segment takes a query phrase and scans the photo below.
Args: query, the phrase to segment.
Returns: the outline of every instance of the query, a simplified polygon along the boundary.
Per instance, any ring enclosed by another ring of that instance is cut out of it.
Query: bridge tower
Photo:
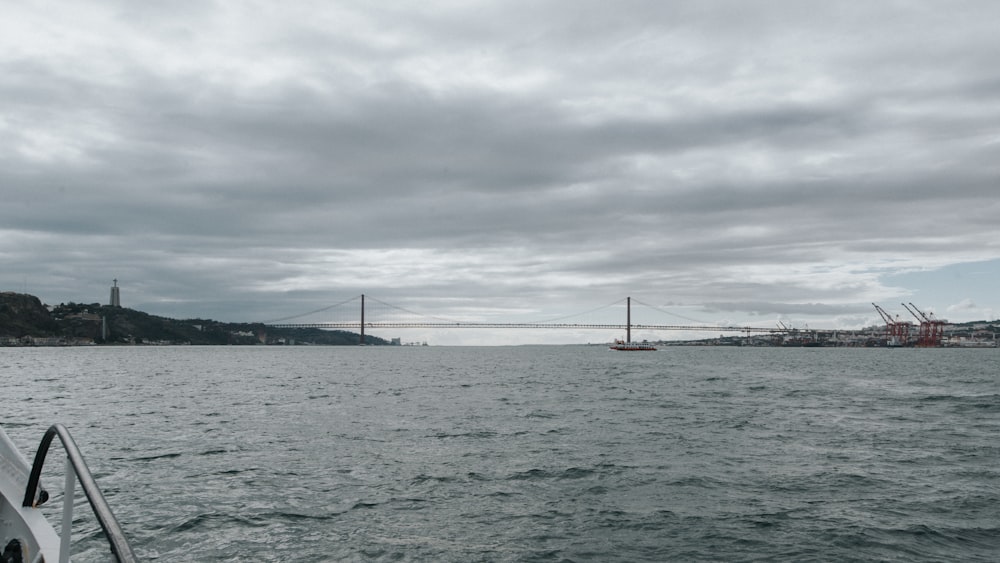
[[[631,299],[630,295],[627,299],[627,315],[626,338],[626,343],[631,343]]]

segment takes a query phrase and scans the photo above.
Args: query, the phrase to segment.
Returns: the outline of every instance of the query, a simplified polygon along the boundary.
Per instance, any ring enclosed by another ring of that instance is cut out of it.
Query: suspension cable
[[[369,301],[373,301],[388,308],[404,312],[419,317],[433,319],[450,323],[460,323],[464,321],[461,321],[419,313],[399,306],[390,304],[370,296],[366,296]]]
[[[712,324],[712,323],[705,321],[688,317],[683,315],[677,314],[660,308],[641,301],[637,299],[633,298],[632,301],[662,313],[676,317],[682,319],[693,322],[707,324]]]
[[[311,315],[329,310],[356,300],[360,299],[360,295],[359,295],[337,303],[312,311],[276,319],[265,321],[261,324],[274,324]]]
[[[542,321],[538,321],[537,324],[547,323],[551,323],[575,317],[577,317],[593,313],[605,309],[607,309],[624,302],[626,300],[623,298],[608,304],[590,310],[549,319]]]

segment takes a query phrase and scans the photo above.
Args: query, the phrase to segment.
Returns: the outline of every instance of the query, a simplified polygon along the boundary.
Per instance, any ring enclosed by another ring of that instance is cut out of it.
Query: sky
[[[49,304],[107,302],[112,279],[119,279],[123,306],[169,317],[248,322],[290,317],[361,295],[439,318],[486,322],[541,320],[582,313],[631,297],[679,316],[635,321],[852,329],[879,322],[872,303],[904,316],[903,301],[952,321],[993,320],[1000,314],[1000,32],[1000,4],[991,0],[832,2],[801,1],[622,1],[218,2],[29,1],[8,4],[0,21],[0,291],[29,292]],[[605,341],[623,335],[610,331],[420,330],[375,331],[375,335],[436,344],[503,344]]]

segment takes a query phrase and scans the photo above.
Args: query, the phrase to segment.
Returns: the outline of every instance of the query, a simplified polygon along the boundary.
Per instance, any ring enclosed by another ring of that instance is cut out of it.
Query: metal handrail
[[[97,518],[110,544],[112,552],[120,563],[138,562],[121,528],[92,475],[83,457],[67,429],[61,424],[54,424],[46,432],[40,444],[35,456],[23,502],[23,507],[36,507],[34,499],[47,453],[53,438],[58,435],[74,472],[75,472],[94,514]],[[62,530],[61,535],[69,534],[70,530]],[[70,497],[62,502],[73,502]]]

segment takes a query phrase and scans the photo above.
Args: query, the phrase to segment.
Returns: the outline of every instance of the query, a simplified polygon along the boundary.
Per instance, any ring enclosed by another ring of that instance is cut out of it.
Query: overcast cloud
[[[907,300],[955,320],[993,319],[1000,308],[992,283],[1000,272],[1000,32],[1000,4],[990,1],[829,3],[792,0],[763,2],[394,2],[389,8],[373,2],[21,2],[5,6],[0,33],[0,290],[32,292],[46,302],[105,302],[112,277],[121,280],[123,305],[157,314],[236,321],[266,320],[313,310],[361,294],[441,317],[474,320],[540,319],[583,311],[630,296],[704,321],[851,328],[876,321],[872,300],[894,311]],[[595,340],[616,335],[384,334],[444,343]]]

